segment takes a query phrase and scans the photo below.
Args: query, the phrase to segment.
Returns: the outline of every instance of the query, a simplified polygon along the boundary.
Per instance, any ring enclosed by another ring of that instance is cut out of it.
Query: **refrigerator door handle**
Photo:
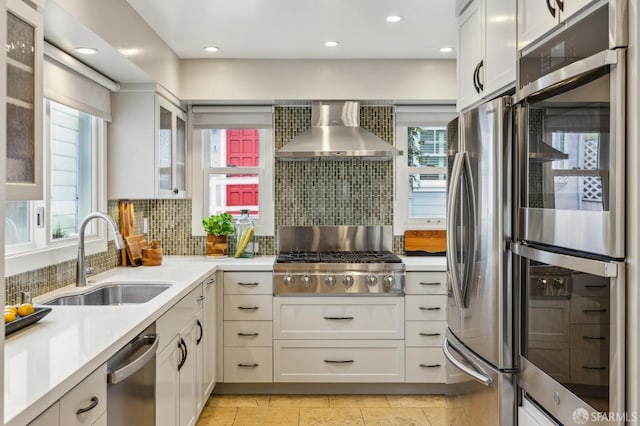
[[[477,218],[477,210],[475,188],[470,161],[467,153],[463,153],[463,171],[465,175],[465,182],[468,196],[467,200],[470,208],[471,214],[470,220],[467,226],[467,235],[465,239],[467,244],[466,251],[467,254],[464,275],[464,279],[461,288],[461,306],[467,307],[468,294],[473,277],[475,273],[475,261],[477,249],[477,234],[476,230]]]
[[[487,376],[485,372],[468,357],[463,354],[461,350],[456,348],[446,337],[443,344],[443,350],[446,358],[456,367],[486,387],[490,387],[493,382],[491,377]],[[468,367],[456,358],[450,351],[450,347],[458,353],[472,368]]]
[[[446,257],[450,280],[455,303],[457,307],[462,307],[461,291],[458,272],[456,255],[458,247],[457,247],[455,214],[458,204],[458,197],[463,164],[464,160],[463,153],[457,153],[454,158],[454,163],[452,169],[450,180],[451,183],[448,194],[447,207],[447,231],[452,236],[446,239]]]

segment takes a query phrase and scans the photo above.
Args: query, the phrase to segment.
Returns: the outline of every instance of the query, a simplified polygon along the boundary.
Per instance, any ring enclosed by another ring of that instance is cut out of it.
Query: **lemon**
[[[4,315],[5,319],[5,324],[8,323],[15,321],[17,316],[15,312],[7,311],[6,310]]]
[[[17,313],[17,307],[12,305],[6,305],[4,309],[6,311],[4,312],[10,311],[16,313]]]
[[[34,313],[34,308],[32,304],[28,303],[24,303],[19,306],[17,310],[18,315],[22,316],[23,317],[31,314]]]

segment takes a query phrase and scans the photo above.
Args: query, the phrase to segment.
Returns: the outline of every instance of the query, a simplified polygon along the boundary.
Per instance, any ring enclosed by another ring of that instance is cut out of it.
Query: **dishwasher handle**
[[[121,382],[142,368],[151,358],[155,356],[159,343],[159,340],[157,334],[149,334],[142,337],[140,340],[143,346],[150,346],[147,350],[133,361],[115,370],[109,371],[107,377],[108,384],[116,384]]]

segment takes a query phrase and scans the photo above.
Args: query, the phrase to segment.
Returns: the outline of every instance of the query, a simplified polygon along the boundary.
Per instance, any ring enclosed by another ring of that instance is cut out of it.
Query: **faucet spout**
[[[114,240],[115,249],[121,249],[125,247],[124,241],[121,234],[117,230],[116,224],[110,216],[100,212],[92,212],[85,217],[81,223],[79,229],[78,252],[77,264],[76,285],[78,287],[82,287],[86,286],[87,278],[85,263],[85,229],[89,221],[100,218],[106,220],[111,229]]]

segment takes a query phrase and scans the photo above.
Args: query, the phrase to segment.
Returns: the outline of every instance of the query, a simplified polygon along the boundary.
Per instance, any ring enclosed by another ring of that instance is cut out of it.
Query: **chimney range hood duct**
[[[391,145],[359,126],[359,115],[360,103],[356,101],[313,101],[312,106],[312,127],[299,135],[274,154],[278,160],[308,160],[313,158],[332,160],[359,158],[366,160],[376,160],[380,161],[389,160],[403,153]]]

